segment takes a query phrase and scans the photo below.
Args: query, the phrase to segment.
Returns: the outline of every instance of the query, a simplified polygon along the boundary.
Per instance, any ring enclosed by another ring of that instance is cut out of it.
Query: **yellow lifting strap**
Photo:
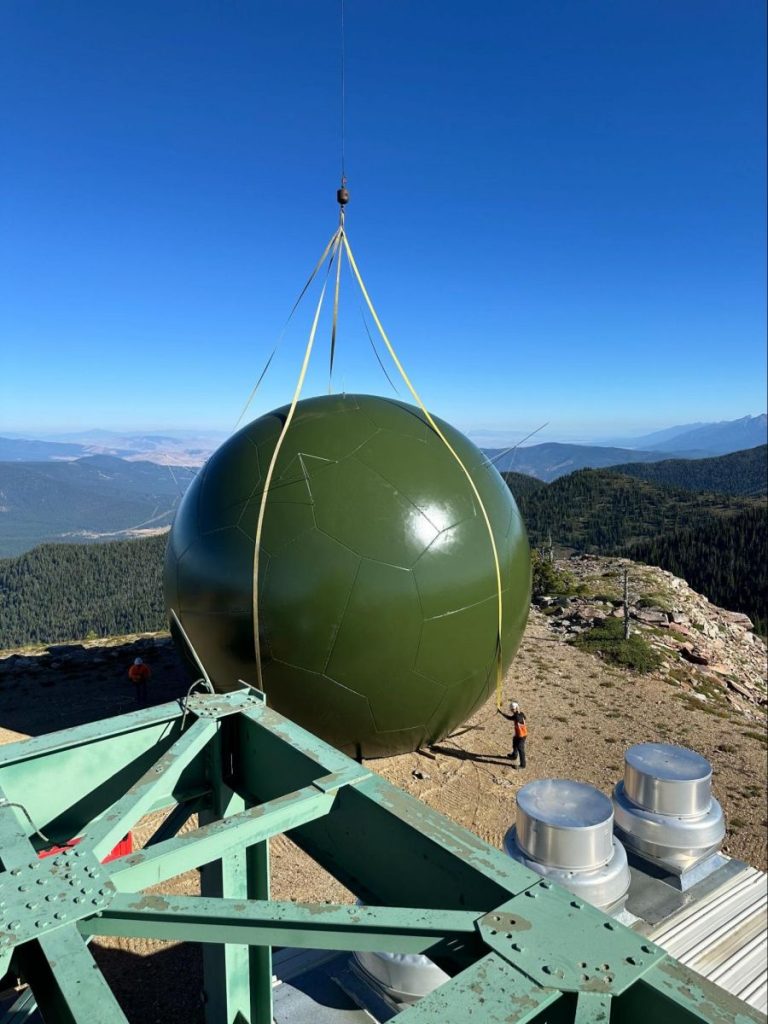
[[[471,488],[484,520],[490,542],[495,571],[497,596],[496,695],[497,708],[501,706],[503,675],[502,642],[503,612],[503,594],[499,555],[489,516],[474,480],[461,458],[429,412],[405,371],[390,341],[373,305],[358,268],[344,230],[342,215],[339,227],[329,243],[311,277],[310,282],[325,258],[330,254],[326,275],[314,315],[304,356],[291,404],[271,457],[260,502],[254,545],[253,566],[253,627],[257,682],[258,688],[263,689],[259,627],[259,557],[269,491],[279,453],[291,424],[305,381],[329,278],[334,259],[338,260],[335,279],[331,361],[336,337],[341,253],[343,248],[366,303],[387,349],[408,389],[431,427],[444,444],[463,472]]]
[[[496,707],[501,708],[502,697],[503,667],[502,653],[503,597],[500,562],[496,542],[488,513],[473,479],[461,458],[452,446],[431,415],[411,382],[392,345],[377,314],[361,276],[345,233],[341,233],[341,240],[353,272],[367,305],[385,345],[407,387],[432,428],[445,445],[460,467],[469,482],[485,522],[492,551],[496,577],[498,620],[497,627],[496,668]]]
[[[327,245],[321,256],[299,294],[283,326],[276,343],[271,352],[234,426],[233,431],[237,429],[243,419],[268,371],[271,364],[281,344],[287,329],[299,305],[332,248],[337,241],[339,233],[338,228]]]
[[[278,438],[269,465],[260,504],[254,544],[253,567],[253,587],[252,604],[254,647],[256,665],[257,687],[263,690],[260,650],[259,623],[259,588],[258,584],[260,548],[268,496],[272,478],[279,453],[293,418],[303,387],[315,339],[319,319],[334,258],[340,258],[340,248],[341,228],[339,228],[326,249],[321,260],[331,251],[330,259],[322,289],[315,312],[302,364],[289,411]]]

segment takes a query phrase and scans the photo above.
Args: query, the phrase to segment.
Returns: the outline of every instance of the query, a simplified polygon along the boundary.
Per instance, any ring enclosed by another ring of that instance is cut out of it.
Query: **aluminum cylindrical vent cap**
[[[674,745],[655,743],[645,743],[632,746],[625,753],[624,791],[629,799],[640,807],[658,813],[684,817],[705,814],[710,807],[712,770],[708,761],[695,751]]]
[[[592,786],[570,780],[545,779],[531,782],[521,788],[517,795],[516,832],[518,845],[532,859],[549,866],[574,870],[593,869],[608,863],[612,856],[613,807],[609,798]]]
[[[448,975],[424,954],[397,954],[365,951],[367,952],[356,952],[354,956],[360,966],[397,1001],[410,1003],[424,997],[450,979]]]

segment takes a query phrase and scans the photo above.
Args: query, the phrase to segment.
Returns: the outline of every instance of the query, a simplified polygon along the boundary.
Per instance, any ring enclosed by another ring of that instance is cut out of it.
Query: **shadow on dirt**
[[[136,657],[141,657],[153,673],[147,689],[147,705],[162,704],[184,696],[192,681],[171,640],[167,637],[139,636],[108,645],[57,644],[35,655],[13,655],[0,659],[0,728],[24,735],[35,736],[135,710],[139,706],[134,688],[128,677],[128,670]]]

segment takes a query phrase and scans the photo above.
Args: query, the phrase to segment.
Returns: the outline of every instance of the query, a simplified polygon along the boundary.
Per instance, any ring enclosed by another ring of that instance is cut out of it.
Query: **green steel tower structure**
[[[745,1024],[763,1019],[759,1014],[678,963],[649,941],[531,872],[266,706],[259,692],[248,688],[226,694],[207,694],[5,746],[0,755],[0,961],[27,980],[46,1024],[119,1024],[128,1020],[87,948],[90,936],[143,937],[204,943],[206,1014],[210,1024],[270,1024],[272,1017],[272,947],[428,953],[452,978],[399,1016],[403,1024],[506,1024],[570,1022]],[[361,899],[363,905],[315,905],[270,901],[268,839],[283,832]],[[104,864],[104,857],[145,814],[165,808],[171,813],[144,848]],[[202,896],[182,896],[142,892],[194,867],[201,867]],[[77,838],[79,844],[41,860],[41,850]],[[193,813],[199,813],[199,828],[181,835],[177,832]]]

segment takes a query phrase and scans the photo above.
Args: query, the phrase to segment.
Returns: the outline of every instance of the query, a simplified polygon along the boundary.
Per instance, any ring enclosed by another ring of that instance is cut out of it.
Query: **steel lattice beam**
[[[335,905],[300,904],[287,902],[146,895],[139,897],[117,894],[103,912],[78,924],[83,935],[110,935],[205,942],[290,946],[298,948],[422,953],[444,939],[475,934],[478,914],[474,912]]]
[[[136,891],[168,879],[185,871],[209,863],[242,846],[248,846],[323,816],[331,810],[335,797],[335,792],[327,793],[316,787],[310,786],[296,792],[244,811],[214,821],[193,831],[151,846],[139,852],[113,862],[109,869],[111,880],[116,887],[124,891]]]

